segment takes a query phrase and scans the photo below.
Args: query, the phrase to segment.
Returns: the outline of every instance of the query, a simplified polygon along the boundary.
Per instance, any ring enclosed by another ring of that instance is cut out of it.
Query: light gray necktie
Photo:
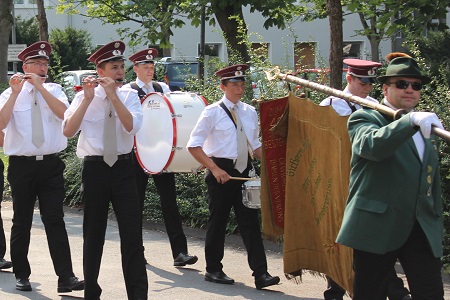
[[[115,112],[114,107],[111,102],[106,98],[108,102],[107,108],[105,113],[104,128],[104,135],[103,139],[104,145],[104,155],[103,159],[109,166],[113,166],[117,159],[118,158],[117,147],[116,127]]]
[[[38,99],[37,98],[37,92],[35,88],[33,88],[33,101],[31,110],[32,120],[32,143],[38,148],[42,146],[45,140],[44,139],[44,132],[43,127],[42,114]]]
[[[232,112],[236,122],[237,136],[238,152],[238,156],[235,165],[235,169],[242,173],[246,168],[247,166],[248,159],[248,155],[247,138],[241,121],[239,117],[238,110],[238,106],[236,105],[232,108]]]
[[[145,90],[147,94],[150,93],[150,85],[149,84],[145,84],[144,87],[146,90]]]

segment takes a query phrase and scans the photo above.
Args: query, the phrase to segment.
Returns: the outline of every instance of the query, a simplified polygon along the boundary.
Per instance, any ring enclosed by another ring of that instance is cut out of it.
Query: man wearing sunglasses
[[[347,72],[346,77],[347,85],[343,92],[346,93],[363,98],[366,100],[378,103],[379,101],[369,96],[370,93],[376,80],[376,70],[383,65],[380,63],[366,60],[354,59],[344,59],[343,63],[347,65]],[[389,300],[404,300],[411,299],[411,297],[408,289],[404,287],[403,280],[397,277],[395,269],[393,268],[389,278],[389,285],[388,294]],[[361,109],[362,106],[334,96],[330,96],[322,101],[319,105],[324,106],[331,105],[336,112],[342,116],[347,116],[359,109]],[[324,292],[324,300],[342,300],[346,292],[343,288],[336,283],[333,279],[327,276],[327,288]]]
[[[441,273],[442,240],[443,232],[442,206],[437,143],[437,138],[431,134],[433,126],[443,128],[435,113],[413,111],[420,100],[422,85],[429,83],[431,79],[423,74],[415,60],[403,54],[394,53],[387,56],[389,63],[385,75],[377,78],[381,83],[384,96],[383,104],[396,110],[405,111],[396,119],[369,108],[358,110],[349,117],[348,128],[352,146],[351,168],[348,200],[341,227],[336,242],[353,248],[353,263],[354,273],[353,300],[385,300],[388,293],[388,278],[397,260],[402,264],[413,299],[423,299],[444,300],[444,294]]]

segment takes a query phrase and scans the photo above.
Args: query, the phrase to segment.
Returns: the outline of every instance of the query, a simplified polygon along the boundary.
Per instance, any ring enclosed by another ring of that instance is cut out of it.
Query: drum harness
[[[134,82],[130,82],[130,87],[136,90],[137,90],[139,98],[141,99],[145,97],[147,93],[143,92],[145,91],[137,85],[136,81],[132,81]],[[163,93],[163,90],[160,84],[156,82],[152,81],[153,89],[154,87],[155,92]]]

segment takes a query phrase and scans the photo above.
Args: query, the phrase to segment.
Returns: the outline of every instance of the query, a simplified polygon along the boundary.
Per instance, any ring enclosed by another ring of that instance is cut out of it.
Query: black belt
[[[84,161],[102,161],[104,160],[104,156],[85,156],[84,159]],[[126,154],[118,155],[117,161],[118,160],[126,160],[131,159],[131,153]]]
[[[216,164],[221,168],[230,170],[234,169],[235,161],[236,161],[235,159],[221,158],[214,157],[210,157],[213,161]]]
[[[13,155],[9,156],[10,159],[23,160],[38,161],[51,159],[59,156],[59,154],[58,153],[54,153],[52,154],[43,155],[33,156],[25,156]]]

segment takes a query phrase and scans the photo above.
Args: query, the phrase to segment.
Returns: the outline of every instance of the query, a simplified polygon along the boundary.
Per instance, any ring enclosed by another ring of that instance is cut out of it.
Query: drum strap
[[[227,108],[225,104],[221,101],[219,105],[221,106],[230,118],[237,129],[237,125],[232,115],[231,114],[230,110]]]
[[[141,88],[139,87],[135,81],[131,82],[130,81],[130,85],[133,89],[137,90],[139,98],[141,99],[145,97],[146,96],[146,92]],[[152,84],[155,91],[156,92],[162,93],[163,91],[163,90],[160,84],[152,81]]]

